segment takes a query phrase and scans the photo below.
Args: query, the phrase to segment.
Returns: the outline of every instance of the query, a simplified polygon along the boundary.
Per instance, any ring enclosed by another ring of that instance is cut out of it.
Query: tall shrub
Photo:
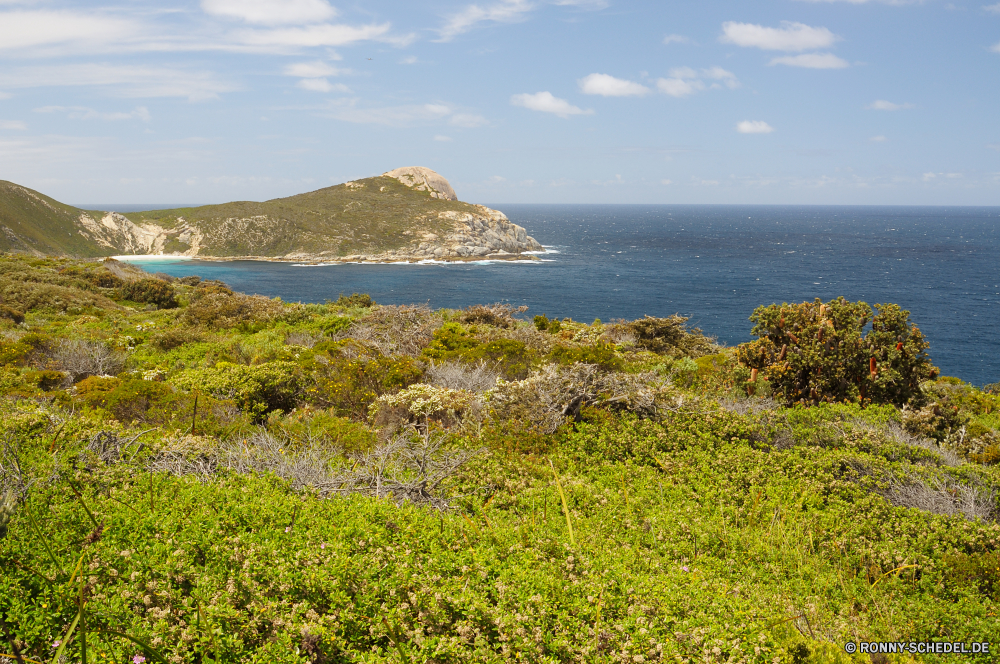
[[[909,322],[909,312],[894,304],[876,304],[875,311],[865,302],[850,302],[841,297],[823,304],[819,298],[812,302],[757,307],[750,319],[755,325],[751,333],[760,339],[739,346],[736,351],[740,362],[759,372],[761,378],[769,381],[774,394],[789,403],[813,404],[845,400],[902,405],[919,396],[921,382],[937,374],[926,352],[929,345],[918,328]],[[865,332],[869,321],[872,327]]]

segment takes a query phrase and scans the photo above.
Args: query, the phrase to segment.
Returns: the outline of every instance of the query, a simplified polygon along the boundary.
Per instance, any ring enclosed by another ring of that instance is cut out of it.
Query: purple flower
[[[61,641],[57,640],[53,642],[51,647],[54,648],[58,647],[60,645]]]
[[[143,656],[138,654],[134,656],[132,660],[133,664],[142,664],[146,662],[146,658]]]
[[[285,532],[288,533],[291,531],[291,526],[289,526],[285,528]]]
[[[689,568],[686,566],[682,566],[681,569],[685,572],[689,572]]]
[[[326,543],[322,543],[320,548],[323,549],[327,548],[326,547]]]

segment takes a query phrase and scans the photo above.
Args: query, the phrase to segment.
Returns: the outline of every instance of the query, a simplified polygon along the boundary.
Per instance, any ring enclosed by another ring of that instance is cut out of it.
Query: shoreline
[[[543,262],[539,255],[547,255],[550,251],[516,254],[505,253],[480,256],[464,256],[433,257],[408,255],[396,256],[375,255],[377,256],[355,255],[343,257],[281,257],[259,256],[195,256],[160,254],[120,255],[103,257],[119,261],[140,263],[162,260],[218,262],[250,261],[278,263],[291,263],[302,267],[327,266],[337,264],[395,264],[428,265],[454,263],[476,263],[485,261],[498,262]]]

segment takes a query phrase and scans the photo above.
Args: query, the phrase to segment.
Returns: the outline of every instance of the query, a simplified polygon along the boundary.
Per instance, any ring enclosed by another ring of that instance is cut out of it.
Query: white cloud
[[[23,130],[27,129],[27,125],[21,121],[12,121],[0,120],[0,129],[5,130]]]
[[[433,139],[434,141],[443,142],[450,142],[453,140],[451,137],[443,135],[435,135]]]
[[[878,143],[882,142],[886,142],[888,139],[883,135],[875,135],[877,136],[872,136],[868,141]]]
[[[593,109],[584,110],[572,105],[568,101],[555,97],[548,90],[534,94],[513,94],[510,100],[511,105],[519,106],[536,111],[550,113],[566,119],[572,115],[584,115],[593,114]]]
[[[685,36],[677,34],[669,34],[664,37],[663,42],[664,45],[668,45],[673,43],[686,44],[691,43],[691,39]]]
[[[865,107],[868,110],[893,111],[913,108],[913,105],[909,103],[899,104],[884,100],[877,100]]]
[[[729,21],[722,24],[723,34],[720,41],[746,47],[754,47],[766,50],[774,50],[795,52],[829,47],[840,38],[824,27],[813,27],[797,22],[782,21],[781,28],[766,27],[758,24],[741,23]]]
[[[983,6],[983,9],[988,12],[1000,14],[1000,2],[996,3],[997,4]]]
[[[321,61],[315,61],[313,62],[307,62],[297,63],[286,66],[284,73],[289,76],[304,78],[320,78],[330,76],[336,76],[345,72],[326,63]]]
[[[662,93],[679,98],[687,96],[708,88],[721,88],[720,83],[731,89],[739,88],[740,84],[735,75],[731,72],[717,66],[706,69],[696,70],[689,67],[674,67],[669,72],[669,78],[660,78],[657,82],[657,89]],[[720,82],[706,85],[702,78]]]
[[[314,25],[296,28],[285,28],[269,30],[240,30],[233,34],[235,41],[244,45],[262,47],[302,47],[341,46],[363,41],[380,39],[384,41],[390,40],[387,35],[391,27],[389,23],[384,24],[371,24],[357,27],[339,24],[328,24]]]
[[[661,185],[667,186],[673,184],[672,180],[668,179],[662,179],[661,181]]]
[[[124,97],[185,97],[193,101],[215,98],[222,93],[236,90],[238,86],[218,80],[211,72],[141,66],[93,64],[66,64],[0,69],[0,88],[25,88],[71,86],[93,86],[110,88],[112,93]]]
[[[330,83],[326,78],[303,78],[296,83],[296,87],[310,91],[326,93],[334,92],[345,93],[350,93],[351,91],[346,85],[338,83],[334,84]]]
[[[449,124],[460,127],[467,128],[475,128],[489,124],[489,121],[481,115],[465,113],[453,113],[449,119]]]
[[[146,107],[140,106],[129,112],[101,112],[88,107],[78,106],[44,106],[33,110],[39,113],[65,113],[69,119],[80,119],[85,120],[96,119],[112,121],[116,121],[138,119],[148,123],[152,118]]]
[[[581,91],[586,94],[608,97],[642,96],[651,91],[647,87],[632,81],[616,78],[610,75],[593,73],[578,81]]]
[[[130,20],[99,15],[67,11],[47,11],[13,11],[0,13],[0,50],[12,51],[17,55],[23,55],[25,50],[33,51],[40,48],[58,46],[72,46],[79,48],[85,44],[102,44],[121,42],[141,35],[144,31],[142,26]]]
[[[998,42],[998,43],[992,46],[990,50],[994,52],[1000,53],[1000,42]]]
[[[412,55],[403,58],[399,62],[399,64],[410,65],[415,64],[419,61],[417,57]]]
[[[477,24],[482,22],[511,23],[521,21],[527,13],[534,9],[534,5],[526,0],[503,0],[490,6],[470,5],[460,12],[451,16],[443,27],[438,30],[440,42],[446,42],[461,34],[470,30]]]
[[[740,84],[734,73],[717,66],[714,66],[710,68],[701,70],[701,75],[707,78],[723,82],[728,88],[733,89],[738,88]]]
[[[687,96],[705,88],[704,85],[700,80],[686,80],[677,76],[672,78],[661,78],[657,80],[657,87],[660,92],[678,98]]]
[[[923,174],[922,179],[926,182],[936,178],[936,174],[932,172],[928,172]]]
[[[267,25],[302,24],[317,23],[331,19],[336,15],[336,11],[326,0],[202,0],[201,7],[208,14],[230,18],[240,19],[249,23]]]
[[[780,64],[797,67],[817,69],[837,69],[846,68],[850,66],[848,62],[838,57],[831,53],[809,53],[793,56],[785,56],[773,58],[769,64],[772,65]]]
[[[989,149],[1000,151],[1000,143],[992,143],[985,146]]]
[[[736,126],[737,132],[745,134],[768,134],[776,130],[764,121],[754,121],[746,120],[738,123]]]

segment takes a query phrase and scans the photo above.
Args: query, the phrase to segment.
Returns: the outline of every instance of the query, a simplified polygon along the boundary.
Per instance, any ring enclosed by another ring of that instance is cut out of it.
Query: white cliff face
[[[98,220],[83,212],[78,219],[81,234],[93,241],[117,253],[141,255],[150,254],[163,254],[165,245],[168,239],[173,236],[190,245],[190,249],[182,253],[186,255],[197,255],[202,235],[197,229],[184,224],[176,229],[167,230],[155,224],[149,223],[138,225],[119,213],[110,212]]]

